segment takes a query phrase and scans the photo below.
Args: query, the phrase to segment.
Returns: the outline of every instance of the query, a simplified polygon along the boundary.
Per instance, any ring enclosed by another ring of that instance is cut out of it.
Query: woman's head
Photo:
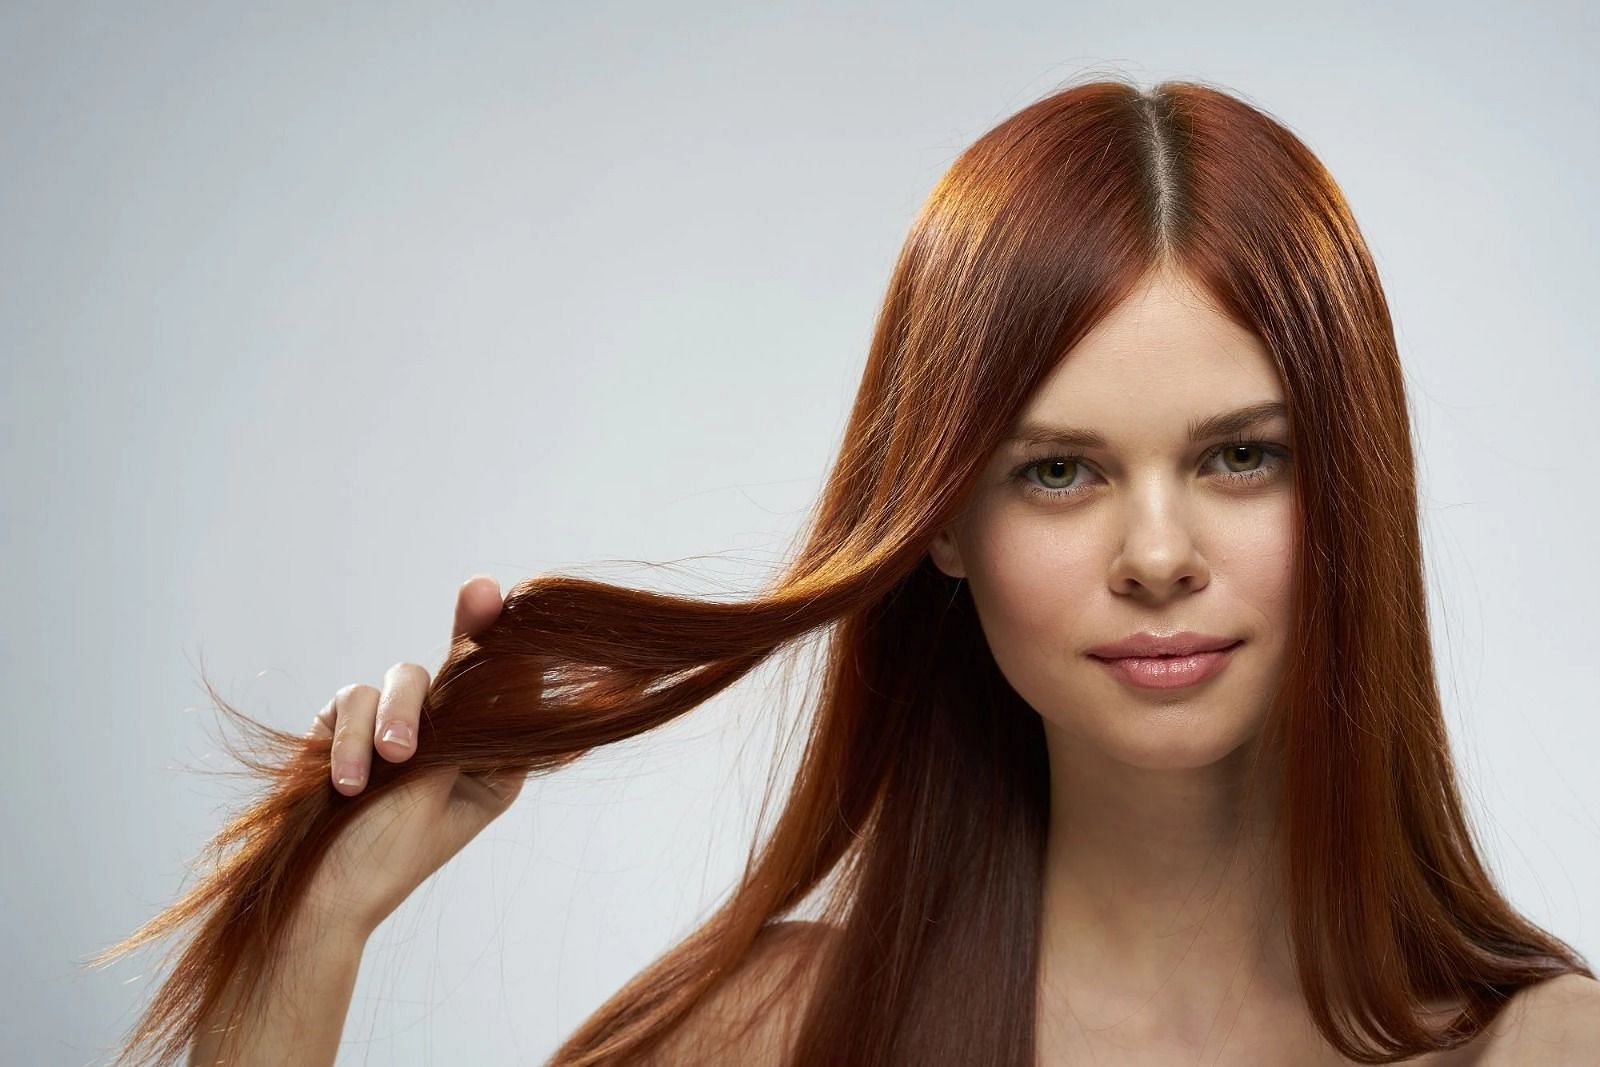
[[[1280,681],[1293,623],[1296,522],[1292,440],[1284,390],[1273,360],[1257,336],[1217,310],[1191,277],[1158,269],[1078,341],[1030,397],[979,475],[957,521],[936,533],[930,554],[942,574],[966,581],[989,648],[1010,686],[1072,745],[1142,768],[1186,768],[1214,763],[1257,737]],[[1089,651],[1137,632],[1163,635],[1188,630],[1240,643],[1221,672],[1177,689],[1136,686]],[[1221,425],[1216,418],[1254,411],[1250,421]]]

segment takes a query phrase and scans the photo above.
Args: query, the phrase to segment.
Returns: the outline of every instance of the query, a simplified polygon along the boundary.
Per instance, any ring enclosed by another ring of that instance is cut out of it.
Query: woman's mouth
[[[1244,642],[1240,641],[1220,650],[1177,655],[1124,657],[1108,659],[1091,656],[1123,681],[1141,688],[1168,689],[1185,687],[1213,677],[1224,668],[1231,659],[1234,651]]]

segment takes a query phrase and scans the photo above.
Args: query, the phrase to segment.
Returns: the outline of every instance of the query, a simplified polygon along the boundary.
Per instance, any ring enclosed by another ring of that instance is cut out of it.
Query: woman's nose
[[[1209,581],[1209,572],[1190,523],[1192,516],[1180,494],[1168,489],[1155,489],[1129,501],[1120,550],[1114,558],[1108,578],[1114,592],[1165,598],[1184,591],[1191,592],[1203,587]]]

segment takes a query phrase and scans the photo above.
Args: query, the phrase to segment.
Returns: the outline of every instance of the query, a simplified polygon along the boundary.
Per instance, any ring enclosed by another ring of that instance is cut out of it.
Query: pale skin
[[[1103,447],[998,449],[959,521],[937,534],[930,551],[940,570],[969,584],[991,649],[1010,683],[1042,716],[1053,773],[1038,998],[1039,1065],[1344,1064],[1312,1027],[1289,956],[1281,890],[1272,877],[1275,763],[1263,756],[1254,801],[1246,806],[1243,788],[1282,666],[1292,611],[1293,457],[1234,442],[1260,442],[1287,453],[1290,427],[1277,415],[1241,431],[1189,441],[1188,423],[1285,397],[1260,340],[1216,312],[1182,277],[1158,275],[1071,350],[1028,403],[1021,422],[1098,430]],[[311,1052],[300,1028],[299,1062],[332,1062],[361,950],[371,932],[419,883],[516,799],[521,777],[486,784],[444,771],[395,793],[343,837],[307,905],[312,916],[350,931],[323,959],[308,961],[300,985],[278,992],[256,1034],[264,1051],[313,1003],[325,1007]],[[1600,1063],[1600,983],[1569,975],[1520,994],[1472,1047],[1406,1062],[1433,1067]],[[310,736],[331,738],[331,788],[351,797],[365,789],[373,758],[410,760],[429,673],[412,662],[387,671],[382,686],[348,685],[319,714]],[[1135,690],[1083,655],[1089,647],[1142,629],[1162,634],[1180,628],[1243,639],[1224,672],[1187,690]],[[785,936],[759,943],[744,968],[650,1062],[703,1063],[686,1038],[737,1024],[740,1007],[786,954],[811,954],[828,935],[822,927],[788,925]],[[503,606],[498,582],[478,575],[458,589],[454,633],[473,634],[493,623]],[[741,1063],[782,1063],[779,1039],[753,1044],[746,1037]],[[266,1052],[238,1063],[276,1063]],[[1029,485],[1060,496],[1028,496]]]

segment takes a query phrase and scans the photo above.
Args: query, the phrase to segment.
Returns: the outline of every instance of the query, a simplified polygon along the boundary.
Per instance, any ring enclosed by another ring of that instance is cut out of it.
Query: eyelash
[[[1281,446],[1268,442],[1256,440],[1241,440],[1222,443],[1210,448],[1202,459],[1207,462],[1231,448],[1260,448],[1263,453],[1263,465],[1254,470],[1241,472],[1226,471],[1226,479],[1237,484],[1246,484],[1270,477],[1289,462],[1289,451]],[[1055,500],[1059,500],[1085,493],[1087,488],[1054,489],[1036,484],[1027,477],[1030,471],[1047,461],[1065,461],[1083,466],[1083,456],[1044,454],[1029,459],[1013,470],[1012,477],[1024,483],[1025,491],[1031,496]]]

